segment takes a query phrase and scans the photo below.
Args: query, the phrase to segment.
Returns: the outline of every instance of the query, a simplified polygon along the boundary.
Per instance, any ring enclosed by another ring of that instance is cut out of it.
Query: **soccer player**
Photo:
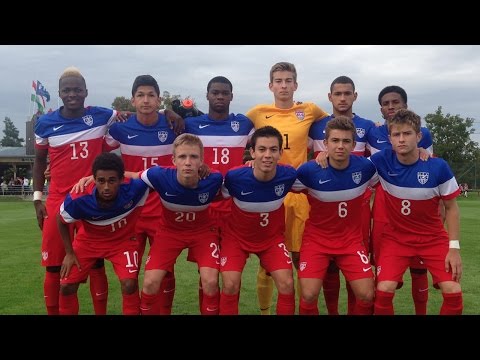
[[[42,264],[47,269],[44,284],[44,296],[48,315],[59,315],[60,268],[66,252],[57,226],[56,215],[59,211],[60,206],[73,185],[81,178],[91,173],[91,166],[95,157],[102,152],[102,143],[107,127],[113,123],[117,114],[115,110],[98,107],[84,107],[85,100],[88,95],[85,79],[77,68],[69,67],[64,70],[59,79],[59,95],[64,105],[55,111],[41,116],[35,124],[35,159],[33,168],[34,188],[34,205],[39,226],[42,231]],[[102,258],[90,270],[90,286],[95,314],[106,314],[108,285]],[[44,173],[46,169],[48,155],[50,159],[51,182],[46,204],[42,204],[42,190],[45,180]],[[74,227],[70,225],[70,231],[73,236]]]
[[[392,149],[386,149],[371,156],[371,160],[376,166],[384,193],[385,208],[389,220],[382,235],[381,251],[377,260],[377,286],[375,304],[375,315],[394,315],[393,299],[398,283],[402,281],[403,274],[413,258],[419,258],[431,273],[434,283],[441,289],[444,300],[440,311],[440,315],[460,315],[463,310],[463,304],[461,287],[459,282],[462,274],[462,264],[459,249],[459,210],[456,198],[459,193],[459,186],[448,164],[441,158],[431,158],[426,161],[419,161],[420,152],[417,146],[422,136],[420,116],[411,111],[401,108],[388,123],[389,135]],[[445,208],[447,232],[444,227],[437,208],[442,198]]]
[[[325,168],[319,167],[314,159],[298,168],[298,181],[294,186],[294,190],[307,189],[310,206],[310,216],[306,223],[300,254],[300,267],[299,276],[301,287],[300,314],[309,315],[318,315],[318,298],[331,258],[342,271],[350,285],[355,296],[356,302],[351,314],[356,315],[368,315],[373,313],[374,283],[373,274],[363,236],[363,218],[357,215],[362,211],[365,191],[379,181],[375,168],[369,160],[363,157],[351,155],[356,144],[355,138],[357,133],[350,116],[338,115],[326,124],[324,141],[328,154],[329,167]]]
[[[243,164],[243,157],[248,140],[255,130],[253,124],[245,115],[229,113],[229,107],[233,97],[233,86],[230,80],[222,76],[217,76],[208,81],[206,97],[209,103],[208,114],[186,119],[185,128],[186,133],[197,135],[202,141],[204,148],[204,163],[211,169],[218,170],[224,177],[229,169]],[[210,215],[215,221],[221,238],[225,220],[231,212],[231,198],[213,202],[209,207]],[[202,290],[200,281],[199,288],[199,299],[201,308]],[[189,253],[189,261],[195,261]]]
[[[173,265],[183,249],[188,248],[198,265],[203,289],[203,296],[201,314],[206,315],[217,315],[219,310],[219,291],[218,287],[219,253],[218,231],[213,220],[209,216],[208,206],[216,196],[220,189],[223,178],[219,172],[213,171],[204,179],[199,178],[198,171],[203,162],[203,144],[197,136],[190,134],[182,134],[176,138],[173,144],[173,162],[176,168],[152,167],[140,173],[142,179],[159,193],[163,207],[162,215],[159,219],[159,225],[155,238],[160,240],[153,243],[146,261],[141,303],[141,312],[145,315],[154,315],[159,313],[157,298],[161,283],[167,272],[172,271]]]
[[[57,215],[57,222],[66,252],[60,272],[61,281],[60,296],[60,315],[77,315],[79,311],[77,292],[80,283],[85,281],[92,267],[98,258],[110,260],[120,281],[123,300],[123,315],[139,315],[140,300],[138,290],[138,243],[135,232],[135,223],[140,214],[140,210],[147,198],[149,190],[148,186],[142,181],[137,179],[123,184],[124,176],[124,166],[122,160],[114,153],[103,153],[96,158],[93,164],[92,171],[95,181],[81,194],[68,194]],[[72,244],[72,236],[67,225],[80,220],[82,224]]]
[[[381,90],[378,97],[378,101],[381,107],[380,110],[385,120],[384,124],[374,129],[369,135],[368,144],[370,147],[370,151],[373,155],[380,150],[392,148],[388,131],[388,124],[398,110],[403,109],[407,109],[407,94],[405,90],[398,86],[388,86]],[[412,296],[415,308],[416,315],[425,315],[427,312],[428,290],[429,287],[428,282],[427,270],[424,264],[418,259],[413,259],[410,268],[410,272],[412,279]],[[382,187],[377,187],[372,210],[373,223],[371,239],[373,258],[375,263],[380,250],[380,245],[383,233],[386,226],[389,221],[385,207],[384,190]],[[427,128],[421,126],[420,130],[422,135],[418,144],[421,152],[421,158],[424,159],[428,158],[427,154],[433,154],[433,143],[431,135]],[[400,287],[404,284],[400,281],[399,285]]]
[[[270,71],[270,77],[269,88],[274,96],[274,103],[258,105],[248,111],[246,115],[253,123],[256,129],[269,125],[278,129],[284,138],[283,151],[280,162],[297,168],[307,160],[308,133],[311,125],[314,121],[324,118],[329,115],[316,105],[312,103],[295,103],[293,99],[294,94],[298,87],[297,78],[297,72],[294,64],[286,62],[280,62],[273,65]],[[294,266],[298,270],[299,251],[303,232],[309,209],[308,201],[305,194],[288,193],[284,202],[286,217],[286,237],[285,241],[287,248],[291,253]],[[271,277],[267,275],[264,269],[260,267],[257,276],[257,291],[261,314],[269,315],[272,300],[273,284]]]
[[[157,112],[161,101],[159,85],[151,75],[141,75],[136,77],[133,84],[131,101],[136,110],[135,114],[124,123],[117,123],[113,124],[105,138],[109,150],[120,148],[122,158],[124,162],[126,171],[133,172],[138,172],[157,165],[170,167],[173,145],[176,135],[169,125],[164,115]],[[159,195],[152,190],[136,224],[136,232],[139,245],[139,262],[141,263],[145,249],[147,237],[151,247],[159,225],[157,219],[161,216],[162,208]],[[170,315],[175,292],[175,279],[173,271],[167,274],[162,282],[159,294],[160,307],[162,315]]]
[[[325,142],[325,127],[329,120],[341,115],[346,116],[353,121],[356,129],[355,140],[356,145],[351,153],[355,155],[365,156],[366,147],[369,135],[375,127],[374,121],[362,118],[353,112],[353,104],[356,100],[358,95],[355,89],[355,85],[352,79],[346,76],[340,76],[332,81],[328,95],[328,99],[332,103],[333,111],[332,115],[313,124],[310,129],[309,136],[309,148],[313,148],[315,159],[321,151],[328,157]],[[323,280],[323,291],[327,309],[329,315],[338,315],[338,306],[340,283],[339,270],[336,265],[335,261],[331,261],[329,268]],[[370,201],[371,191],[367,188],[364,194],[364,201],[361,214],[363,226],[362,227],[365,246],[369,250],[369,244],[371,221]],[[348,309],[347,314],[352,314],[355,306],[356,302],[353,292],[348,282],[346,286],[348,294]]]
[[[225,197],[233,199],[232,212],[225,223],[225,233],[222,239],[220,257],[221,270],[223,287],[220,299],[220,314],[226,314],[234,315],[238,314],[238,295],[240,291],[241,276],[248,256],[252,253],[258,256],[262,265],[271,275],[276,285],[278,292],[277,315],[293,315],[295,311],[295,299],[294,284],[292,272],[292,262],[284,241],[285,215],[283,200],[296,179],[296,170],[290,165],[277,165],[282,153],[283,138],[278,130],[270,126],[266,126],[256,130],[252,136],[250,152],[254,163],[254,167],[244,166],[231,169],[226,175],[222,192]]]

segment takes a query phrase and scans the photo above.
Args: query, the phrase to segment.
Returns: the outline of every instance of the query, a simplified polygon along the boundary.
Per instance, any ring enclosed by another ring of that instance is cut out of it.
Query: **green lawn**
[[[43,291],[44,268],[40,264],[40,255],[41,235],[37,225],[31,201],[0,197],[0,268],[2,272],[2,280],[0,284],[0,314],[45,314]],[[480,289],[477,285],[480,281],[480,243],[475,240],[480,232],[480,197],[473,193],[467,198],[458,198],[461,214],[461,252],[464,265],[462,284],[464,295],[464,314],[480,314]],[[183,253],[176,265],[177,288],[174,303],[173,314],[199,314],[198,305],[198,276],[195,264],[187,262]],[[255,286],[258,259],[253,255],[248,262],[243,275],[240,302],[240,314],[258,314]],[[106,263],[110,286],[108,308],[108,314],[121,314],[121,297],[118,281],[108,260]],[[407,271],[404,287],[395,294],[395,310],[397,314],[414,314],[410,291],[410,277]],[[93,314],[88,286],[82,285],[79,290],[80,314]],[[441,293],[431,287],[428,310],[428,314],[438,314],[442,299]],[[346,313],[346,292],[342,283],[340,303],[340,313]],[[323,298],[319,298],[320,314],[326,314]]]

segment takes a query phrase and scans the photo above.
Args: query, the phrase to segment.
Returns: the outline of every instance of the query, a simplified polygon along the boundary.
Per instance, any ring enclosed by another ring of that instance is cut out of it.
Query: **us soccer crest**
[[[208,192],[206,193],[199,194],[198,198],[201,203],[204,204],[206,203],[209,197],[209,193]]]
[[[358,185],[360,182],[362,178],[362,172],[355,172],[353,173],[352,174],[352,180]]]
[[[168,137],[168,132],[166,131],[158,131],[158,138],[161,143],[162,141],[162,143],[166,141]]]
[[[302,262],[299,264],[299,268],[301,272],[302,271],[306,268],[307,264],[307,262]]]
[[[221,266],[225,266],[225,265],[227,261],[227,257],[221,257],[221,258],[220,262]]]
[[[285,188],[284,184],[280,184],[275,186],[275,193],[278,197],[279,196],[283,195],[284,191],[284,186]]]
[[[233,131],[238,132],[240,127],[240,125],[238,121],[231,121],[231,129],[232,127]]]
[[[423,184],[427,183],[429,177],[429,173],[427,172],[417,172],[417,179],[420,184],[425,185]]]
[[[297,118],[301,121],[304,120],[305,116],[305,112],[300,110],[298,110],[294,112],[296,113],[295,114]]]
[[[85,124],[89,126],[92,126],[94,121],[92,116],[90,115],[85,115],[87,116],[83,116],[82,118]]]
[[[359,138],[363,138],[365,135],[365,129],[363,128],[356,128],[356,132]]]

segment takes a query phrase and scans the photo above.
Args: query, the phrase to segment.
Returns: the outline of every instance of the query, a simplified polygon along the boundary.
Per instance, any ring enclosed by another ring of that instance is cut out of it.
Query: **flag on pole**
[[[36,94],[43,98],[44,97],[45,97],[47,102],[51,101],[50,100],[50,95],[49,93],[41,83],[41,82],[37,80]]]
[[[38,111],[36,112],[40,112],[42,114],[44,113],[45,103],[44,99],[38,95],[37,96],[37,91],[38,87],[34,80],[33,82],[32,80],[32,87],[35,93],[31,94],[31,101],[38,106],[37,107]],[[42,101],[39,100],[41,99]]]

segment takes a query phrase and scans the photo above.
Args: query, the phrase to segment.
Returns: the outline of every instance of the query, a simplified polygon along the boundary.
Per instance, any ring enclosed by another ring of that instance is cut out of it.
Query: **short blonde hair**
[[[388,130],[390,135],[392,125],[404,125],[402,124],[410,125],[417,134],[421,132],[421,119],[419,115],[410,110],[406,109],[399,109],[395,114],[392,119],[388,123]]]
[[[73,66],[69,66],[71,67],[67,67],[62,73],[59,79],[59,84],[61,80],[67,77],[76,77],[82,79],[86,87],[86,82],[84,78],[79,69]]]
[[[293,79],[296,84],[297,80],[297,72],[294,64],[287,62],[280,62],[273,65],[270,71],[270,83],[274,82],[273,81],[273,74],[276,72],[283,71],[287,71],[292,72],[293,76]]]
[[[201,140],[198,136],[191,134],[186,133],[179,135],[175,140],[173,144],[173,156],[175,157],[176,148],[181,145],[197,145],[200,149],[200,155],[203,160],[204,156],[204,148],[203,144]]]

